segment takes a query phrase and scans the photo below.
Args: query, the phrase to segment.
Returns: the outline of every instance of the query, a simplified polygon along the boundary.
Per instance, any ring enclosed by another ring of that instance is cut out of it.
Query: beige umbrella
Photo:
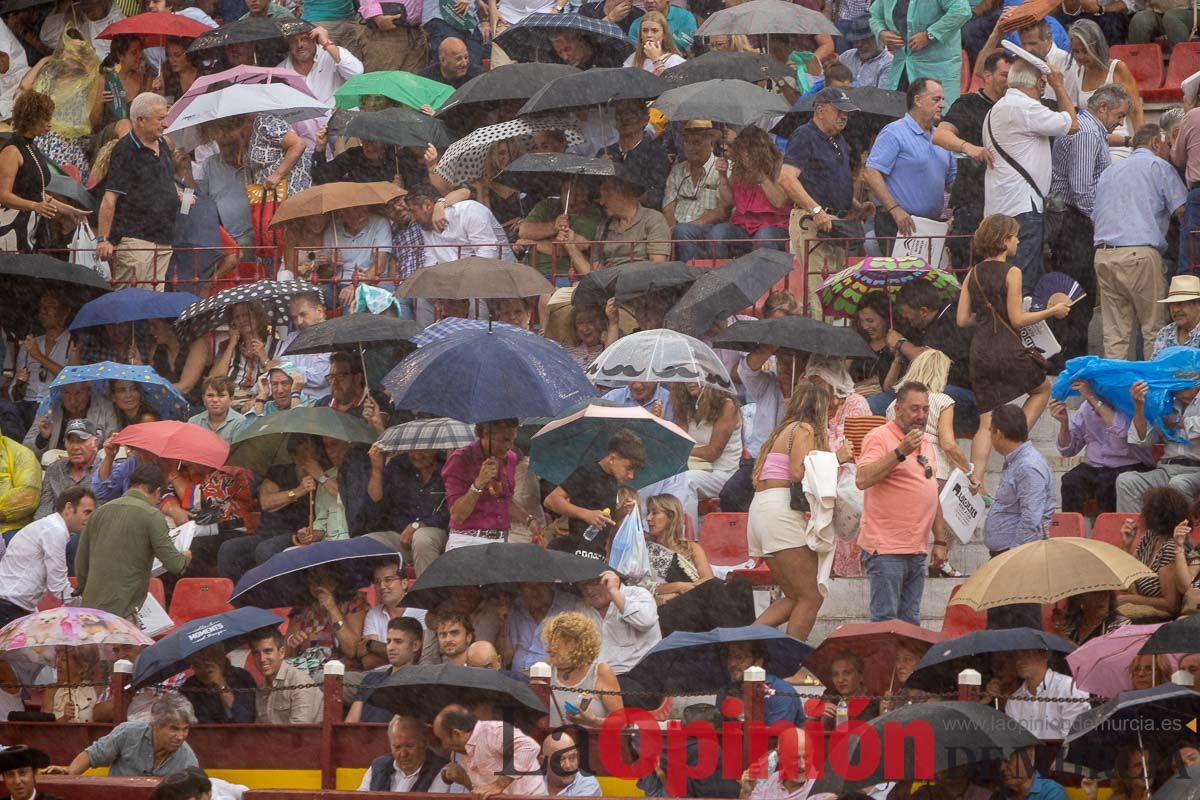
[[[335,182],[314,186],[288,198],[277,209],[271,219],[271,228],[293,220],[352,207],[385,204],[408,193],[392,182]]]
[[[514,262],[472,256],[420,269],[400,284],[396,294],[401,297],[468,300],[473,299],[524,298],[553,293],[556,289],[534,267]]]
[[[1155,576],[1142,562],[1120,549],[1104,542],[1075,537],[1045,539],[1022,545],[990,560],[965,581],[950,603],[965,605],[977,611],[1018,603],[1054,603],[1067,597],[1088,592],[1125,589],[1137,579]]]

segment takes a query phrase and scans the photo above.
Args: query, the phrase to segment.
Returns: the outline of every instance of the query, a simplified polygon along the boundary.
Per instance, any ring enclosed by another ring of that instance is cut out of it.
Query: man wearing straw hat
[[[45,752],[25,745],[16,745],[0,750],[0,774],[11,800],[32,800],[35,796],[41,800],[61,800],[61,798],[37,791],[37,772],[50,766],[50,758]]]

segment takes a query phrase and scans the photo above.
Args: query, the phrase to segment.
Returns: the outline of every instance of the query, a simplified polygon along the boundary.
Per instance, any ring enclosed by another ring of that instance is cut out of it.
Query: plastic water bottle
[[[593,525],[589,525],[583,533],[583,538],[587,541],[594,541],[605,527],[603,526]],[[611,509],[606,507],[603,512],[606,516],[611,514]]]

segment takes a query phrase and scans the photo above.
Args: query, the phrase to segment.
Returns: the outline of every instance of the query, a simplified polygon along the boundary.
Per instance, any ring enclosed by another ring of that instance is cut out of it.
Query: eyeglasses
[[[380,586],[389,586],[404,579],[398,575],[391,575],[373,580],[373,584]]]
[[[916,459],[918,464],[924,468],[924,475],[926,479],[932,479],[933,475],[933,470],[929,463],[928,458],[923,455],[918,455]]]

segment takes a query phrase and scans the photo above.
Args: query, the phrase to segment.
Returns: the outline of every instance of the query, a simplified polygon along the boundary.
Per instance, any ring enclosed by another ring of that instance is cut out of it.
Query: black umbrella
[[[659,262],[641,261],[594,271],[581,278],[572,296],[572,304],[576,306],[602,306],[611,298],[615,297],[620,301],[661,289],[685,289],[693,284],[708,270],[676,261]]]
[[[770,249],[758,249],[715,269],[706,270],[665,315],[666,327],[697,337],[702,336],[714,324],[743,309],[753,306],[757,299],[786,277],[793,267],[793,257],[787,253]]]
[[[48,192],[70,202],[76,207],[90,212],[95,209],[95,200],[80,183],[65,175],[53,174],[45,187]]]
[[[1138,746],[1156,749],[1176,743],[1200,714],[1200,694],[1191,688],[1172,684],[1166,684],[1143,690],[1124,691],[1102,705],[1087,711],[1075,719],[1065,740],[1066,760],[1069,764],[1088,768],[1098,773],[1112,772],[1115,756],[1121,748],[1136,742]]]
[[[4,298],[6,309],[3,319],[4,330],[11,336],[22,337],[31,333],[38,327],[37,319],[40,296],[50,289],[59,293],[67,306],[73,310],[111,290],[109,283],[94,271],[44,255],[28,254],[0,253],[0,297]]]
[[[736,322],[714,340],[712,347],[750,352],[765,344],[823,356],[873,358],[874,354],[859,335],[850,328],[837,327],[800,316],[788,316],[783,318]]]
[[[681,86],[716,79],[733,79],[753,83],[765,80],[780,80],[794,75],[794,70],[768,55],[755,52],[724,52],[710,51],[663,71],[662,77],[670,86]]]
[[[555,79],[530,98],[519,111],[521,115],[603,105],[626,100],[647,100],[658,97],[668,86],[660,77],[641,69],[620,67],[614,68],[593,69]]]
[[[255,301],[259,302],[267,312],[272,325],[285,325],[290,322],[289,311],[290,300],[296,296],[313,293],[318,290],[313,284],[302,281],[282,282],[263,280],[251,284],[235,286],[224,290],[187,308],[174,323],[181,336],[190,340],[226,322],[231,308],[239,303]]]
[[[521,62],[545,62],[555,64],[561,63],[552,46],[551,39],[555,34],[572,33],[583,36],[593,51],[591,67],[619,67],[635,50],[634,44],[619,26],[613,23],[576,14],[555,15],[534,13],[497,35],[495,41],[513,60]]]
[[[840,794],[851,789],[893,781],[930,780],[937,775],[962,766],[1003,759],[1013,752],[1038,745],[1039,741],[1015,719],[982,703],[953,701],[907,705],[864,723],[870,730],[850,734],[851,740],[834,764],[827,761],[812,791]],[[846,764],[856,764],[855,771],[864,763],[864,751],[877,753],[879,757],[873,757],[874,768],[869,774],[856,779],[842,777]],[[932,753],[932,763],[916,756],[918,752]],[[864,745],[871,738],[874,742]]]
[[[647,691],[668,694],[707,691],[716,692],[730,684],[724,656],[725,645],[733,643],[762,642],[766,652],[764,668],[770,675],[781,676],[794,674],[813,651],[813,647],[772,627],[763,625],[718,628],[705,632],[675,631],[655,645],[628,673],[630,679]]]
[[[314,26],[302,20],[290,19],[247,17],[211,30],[194,39],[187,49],[189,53],[231,45],[262,42],[284,38],[296,34],[312,32]]]
[[[570,553],[548,550],[537,545],[524,543],[494,543],[451,550],[434,561],[418,578],[405,597],[405,606],[416,608],[432,608],[441,600],[445,589],[453,587],[535,582],[563,584],[572,584],[597,578],[609,568],[606,562],[582,557]]]
[[[1147,640],[1139,652],[1145,654],[1176,653],[1189,653],[1200,652],[1200,616],[1193,615],[1181,618],[1161,625]]]
[[[844,90],[858,111],[850,112],[844,134],[849,139],[868,141],[886,125],[904,116],[907,112],[905,93],[873,87],[853,87]],[[774,130],[781,135],[788,136],[800,125],[811,120],[817,94],[813,94],[796,103]]]
[[[1063,674],[1072,674],[1064,656],[1075,650],[1075,645],[1059,636],[1030,628],[1008,629],[992,629],[977,631],[932,645],[917,664],[905,685],[911,688],[933,692],[952,691],[958,686],[957,676],[963,669],[972,668],[987,674],[988,669],[981,669],[985,661],[981,656],[990,653],[1023,650],[1043,650],[1052,654],[1051,668]]]
[[[404,106],[398,106],[377,111],[366,112],[347,110],[337,110],[329,122],[329,134],[351,137],[403,147],[424,148],[431,143],[442,153],[456,138],[443,121]]]
[[[574,66],[556,63],[513,63],[494,68],[475,77],[458,88],[438,109],[436,116],[440,118],[449,117],[466,108],[482,105],[492,106],[503,101],[527,100],[548,83],[558,78],[579,72]]]
[[[388,345],[406,345],[411,337],[419,333],[423,328],[416,322],[364,313],[346,315],[309,326],[299,332],[282,355],[317,354],[331,352],[358,352],[364,348]]]
[[[431,721],[446,705],[489,702],[499,706],[515,707],[543,714],[547,712],[546,706],[528,685],[507,676],[497,670],[448,664],[408,666],[392,673],[384,683],[374,688],[362,698],[365,702],[396,714],[411,715],[425,721]]]
[[[672,88],[662,93],[651,105],[671,121],[690,120],[708,120],[717,123],[741,127],[752,124],[765,117],[786,114],[791,106],[782,96],[741,80],[714,79]]]
[[[608,159],[594,158],[565,153],[526,153],[510,164],[501,173],[499,179],[507,185],[518,187],[524,190],[549,195],[557,195],[561,186],[560,181],[565,176],[573,176],[566,195],[562,198],[563,210],[569,206],[570,194],[575,190],[576,178],[626,177],[626,173],[621,171],[622,165]],[[580,191],[586,191],[586,187],[581,187]]]

